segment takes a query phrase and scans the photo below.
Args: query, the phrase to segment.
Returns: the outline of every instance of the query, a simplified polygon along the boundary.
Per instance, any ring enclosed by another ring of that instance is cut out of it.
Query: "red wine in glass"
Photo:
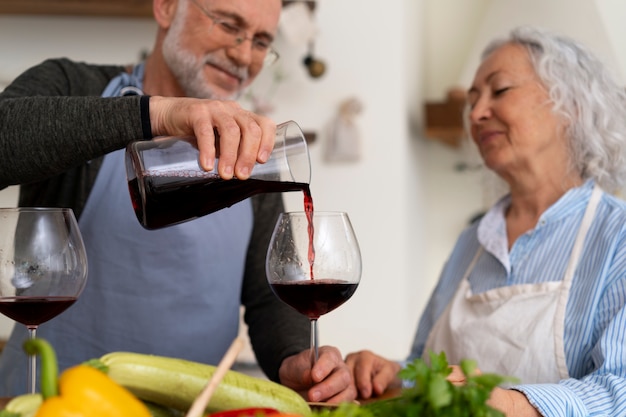
[[[314,206],[311,193],[308,187],[305,189],[303,189],[304,197],[304,208],[308,223],[308,227],[307,229],[309,241],[308,255],[308,259],[310,272],[310,279],[314,281],[314,265],[315,259],[314,236],[314,223],[313,219],[314,213]]]
[[[28,327],[34,326],[35,327],[56,317],[76,302],[77,297],[46,296],[38,297],[28,297],[16,296],[14,297],[4,297],[0,298],[0,313]]]
[[[356,291],[358,284],[340,280],[326,279],[320,279],[318,278],[314,280],[290,281],[270,284],[273,291],[279,299],[309,318],[314,320],[344,304]]]
[[[35,337],[39,325],[55,318],[74,304],[84,288],[87,278],[87,259],[81,234],[72,210],[68,208],[23,207],[19,208],[0,208],[0,313],[25,326],[28,330],[29,338]],[[28,388],[31,394],[36,392],[36,355],[30,355],[28,367]]]
[[[347,214],[340,212],[313,212],[313,205],[309,194],[305,193],[305,212],[282,213],[277,221],[269,246],[266,261],[267,280],[278,299],[308,317],[311,323],[311,363],[315,364],[318,354],[317,322],[320,316],[334,310],[346,302],[355,292],[361,277],[361,259],[359,247]]]

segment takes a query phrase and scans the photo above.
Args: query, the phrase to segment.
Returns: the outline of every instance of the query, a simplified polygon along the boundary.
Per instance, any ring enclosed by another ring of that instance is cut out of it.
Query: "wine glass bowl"
[[[87,261],[83,241],[73,211],[67,208],[0,208],[0,313],[27,327],[31,338],[35,337],[38,326],[59,315],[73,304],[81,293],[86,283],[87,273]],[[36,357],[32,355],[29,367],[29,390],[35,392]]]
[[[311,320],[311,354],[313,363],[317,357],[317,321],[319,317],[332,311],[346,302],[355,292],[360,280],[362,266],[359,246],[347,213],[341,212],[301,212],[282,213],[277,222],[269,246],[266,261],[266,273],[270,286],[278,298]]]

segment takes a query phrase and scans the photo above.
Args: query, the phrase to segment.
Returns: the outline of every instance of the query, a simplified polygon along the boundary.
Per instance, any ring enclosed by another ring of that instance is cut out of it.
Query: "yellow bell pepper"
[[[33,339],[28,341],[23,345],[28,354],[39,354],[41,358],[41,389],[44,401],[34,417],[150,417],[151,415],[147,407],[128,390],[115,382],[102,371],[87,365],[78,365],[64,371],[57,382],[58,367],[54,351],[47,341],[41,339]]]

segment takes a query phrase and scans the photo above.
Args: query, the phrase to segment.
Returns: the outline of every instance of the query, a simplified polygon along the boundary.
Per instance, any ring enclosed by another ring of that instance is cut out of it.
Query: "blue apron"
[[[40,326],[37,335],[48,340],[56,350],[61,370],[112,351],[131,351],[178,357],[216,365],[238,333],[241,289],[246,255],[253,224],[252,206],[249,200],[192,221],[162,229],[149,231],[140,226],[133,210],[129,195],[124,162],[125,153],[123,149],[107,154],[79,221],[86,248],[89,266],[88,280],[85,289],[75,304],[59,316]],[[27,337],[25,326],[16,324],[7,346],[0,356],[0,396],[13,396],[27,392],[27,357],[20,346]],[[142,93],[143,65],[137,65],[131,74],[124,73],[113,79],[103,93],[103,97]]]

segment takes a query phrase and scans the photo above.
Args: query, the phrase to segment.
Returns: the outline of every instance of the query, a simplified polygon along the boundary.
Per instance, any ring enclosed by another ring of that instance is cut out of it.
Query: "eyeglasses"
[[[219,18],[215,16],[208,11],[196,0],[191,0],[200,10],[202,13],[212,20],[213,25],[210,29],[219,41],[224,44],[234,46],[238,46],[247,40],[251,41],[252,50],[258,59],[263,55],[263,64],[269,66],[278,60],[279,56],[278,52],[272,47],[270,41],[261,37],[251,36],[247,36],[246,31],[231,20]]]

